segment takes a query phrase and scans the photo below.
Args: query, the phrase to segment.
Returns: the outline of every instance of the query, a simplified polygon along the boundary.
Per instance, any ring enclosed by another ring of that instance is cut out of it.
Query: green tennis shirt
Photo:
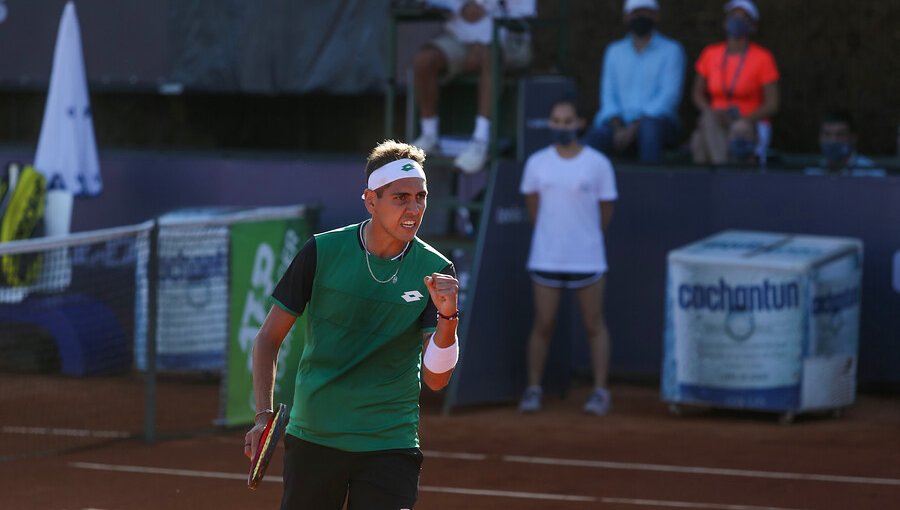
[[[422,280],[435,272],[453,274],[453,267],[445,257],[418,238],[414,238],[402,255],[390,260],[367,255],[371,272],[381,281],[387,280],[397,271],[396,283],[377,283],[370,273],[361,239],[361,223],[315,235],[301,250],[272,293],[277,306],[294,315],[307,314],[306,333],[296,377],[294,400],[287,432],[304,440],[325,446],[353,452],[418,447],[420,375],[423,344],[422,334],[436,328],[436,309]]]

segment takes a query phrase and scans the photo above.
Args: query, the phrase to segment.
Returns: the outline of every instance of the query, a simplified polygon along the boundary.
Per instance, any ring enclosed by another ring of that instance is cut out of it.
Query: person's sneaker
[[[611,407],[611,400],[609,391],[605,389],[596,389],[587,399],[582,409],[586,413],[598,416],[602,416],[607,414]]]
[[[541,410],[542,390],[538,387],[531,387],[526,389],[520,401],[518,410],[522,413],[534,413]]]
[[[439,138],[434,135],[422,134],[412,142],[412,145],[417,147],[423,150],[427,154],[436,151],[438,148]]]
[[[472,139],[466,147],[454,160],[454,165],[462,171],[469,174],[473,174],[482,170],[486,162],[488,155],[488,142]]]

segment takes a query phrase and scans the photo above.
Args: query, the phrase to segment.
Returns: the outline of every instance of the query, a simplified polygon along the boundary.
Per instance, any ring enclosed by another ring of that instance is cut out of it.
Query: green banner
[[[255,409],[252,381],[252,350],[254,339],[271,305],[270,295],[305,240],[311,235],[309,222],[304,219],[292,219],[233,224],[230,228],[231,273],[227,379],[224,418],[224,425],[250,424],[254,419]],[[296,371],[302,349],[305,317],[300,317],[285,338],[278,355],[274,402],[292,405]]]

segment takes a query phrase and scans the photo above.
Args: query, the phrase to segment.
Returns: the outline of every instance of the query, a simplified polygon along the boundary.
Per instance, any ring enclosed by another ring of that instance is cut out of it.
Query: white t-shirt
[[[616,200],[617,196],[615,177],[611,163],[603,154],[589,147],[583,147],[580,153],[573,158],[567,159],[561,157],[552,145],[531,155],[526,162],[520,190],[524,194],[538,193],[539,204],[530,253],[527,266],[529,270],[572,273],[594,273],[607,271],[599,202]]]
[[[515,18],[532,16],[536,14],[536,0],[506,0],[504,9],[498,0],[471,0],[481,5],[487,11],[484,17],[473,23],[465,21],[460,14],[462,9],[468,0],[429,0],[431,5],[441,8],[449,9],[455,14],[445,23],[445,30],[461,42],[467,44],[479,43],[484,44],[491,44],[494,17],[510,17]],[[501,31],[501,38],[505,31]]]

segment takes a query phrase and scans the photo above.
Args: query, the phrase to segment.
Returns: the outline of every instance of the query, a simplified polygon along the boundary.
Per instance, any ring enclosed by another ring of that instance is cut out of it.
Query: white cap
[[[744,10],[755,21],[759,21],[759,12],[755,4],[752,0],[731,0],[723,7],[726,13],[738,8]]]
[[[644,9],[659,10],[659,6],[657,0],[625,0],[623,9],[625,14],[629,14],[634,11],[638,9]]]

